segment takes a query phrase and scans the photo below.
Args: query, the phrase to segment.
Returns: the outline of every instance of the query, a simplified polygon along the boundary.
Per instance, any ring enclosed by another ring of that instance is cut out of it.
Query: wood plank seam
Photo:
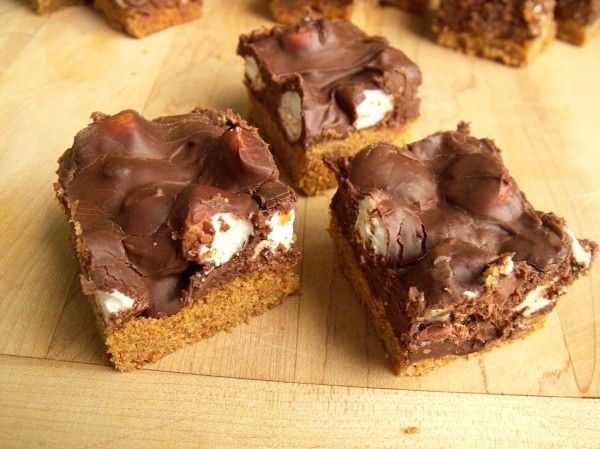
[[[79,283],[75,281],[79,277],[79,273],[77,271],[73,273],[73,277],[71,281],[71,286],[65,295],[64,299],[59,316],[59,318],[56,322],[51,336],[47,343],[44,357],[42,358],[47,358],[58,328],[60,323],[60,318],[63,314],[64,311],[67,304],[67,300],[74,289],[80,288]]]

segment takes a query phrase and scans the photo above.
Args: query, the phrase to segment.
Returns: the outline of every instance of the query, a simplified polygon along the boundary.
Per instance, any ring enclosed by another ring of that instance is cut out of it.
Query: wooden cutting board
[[[375,337],[338,268],[327,231],[329,195],[299,200],[296,232],[305,255],[301,264],[302,294],[288,299],[282,306],[233,330],[186,348],[136,373],[118,374],[109,367],[80,288],[67,225],[52,192],[56,162],[94,110],[113,114],[125,108],[137,109],[150,118],[189,111],[197,105],[247,111],[241,59],[235,53],[238,34],[271,23],[263,1],[207,1],[203,19],[137,41],[111,30],[100,16],[87,7],[69,8],[47,17],[37,17],[17,0],[0,1],[0,342],[0,447],[29,447],[40,443],[51,447],[164,445],[178,440],[182,447],[243,447],[248,436],[257,444],[285,447],[502,447],[600,447],[599,401],[578,399],[600,396],[600,263],[564,297],[542,330],[523,341],[468,360],[454,362],[420,378],[394,377]],[[516,69],[462,55],[433,44],[426,20],[389,8],[375,8],[360,24],[367,32],[385,35],[419,64],[423,72],[422,115],[413,132],[415,140],[441,129],[453,129],[460,120],[470,121],[475,136],[494,138],[504,152],[505,163],[536,208],[558,212],[578,235],[600,241],[600,82],[600,38],[583,49],[557,42],[529,68]],[[414,424],[421,433],[403,432]]]

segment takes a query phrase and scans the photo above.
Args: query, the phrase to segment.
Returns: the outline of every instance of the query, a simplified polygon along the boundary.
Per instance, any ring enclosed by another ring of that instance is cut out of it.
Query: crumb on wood
[[[404,431],[405,434],[416,434],[420,433],[420,428],[416,426],[412,426],[405,428]]]

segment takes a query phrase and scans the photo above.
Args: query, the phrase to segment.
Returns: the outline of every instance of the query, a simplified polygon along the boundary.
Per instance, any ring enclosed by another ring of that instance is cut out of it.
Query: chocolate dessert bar
[[[206,109],[198,109],[189,114],[146,120],[133,111],[124,111],[113,116],[95,113],[92,124],[77,134],[72,147],[60,158],[55,190],[72,227],[75,247],[80,265],[81,286],[96,314],[112,363],[120,370],[132,370],[190,343],[236,325],[279,304],[286,296],[297,291],[300,283],[293,269],[299,258],[293,235],[295,195],[292,189],[279,182],[277,169],[267,147],[255,130],[230,111],[222,113]]]
[[[583,45],[593,37],[600,33],[600,0],[556,0],[556,6],[555,15],[558,27],[558,37],[561,39],[577,45]]]
[[[89,0],[29,0],[29,4],[34,11],[39,14],[47,14],[55,11],[63,7],[86,4]]]
[[[308,19],[292,26],[276,26],[269,30],[259,30],[240,37],[238,52],[245,60],[245,83],[248,89],[250,102],[249,120],[259,128],[262,135],[271,145],[271,149],[278,160],[291,175],[294,185],[305,193],[311,195],[335,186],[335,178],[321,160],[324,155],[352,155],[368,143],[383,140],[402,143],[407,126],[419,115],[418,87],[421,83],[421,73],[418,67],[400,51],[389,46],[387,40],[381,37],[369,37],[347,20]]]
[[[275,20],[280,23],[285,24],[293,24],[302,20],[307,14],[312,15],[318,15],[330,19],[344,18],[351,19],[353,13],[356,0],[269,0],[269,6]]]
[[[467,124],[460,124],[456,132],[441,132],[404,147],[383,143],[371,144],[353,157],[329,158],[328,163],[338,178],[339,187],[332,200],[330,232],[334,241],[340,265],[391,357],[397,374],[419,375],[452,359],[488,349],[524,336],[542,325],[544,319],[574,280],[589,271],[598,246],[589,240],[578,240],[566,226],[564,220],[553,214],[535,211],[503,164],[499,150],[491,140],[471,137]]]
[[[464,52],[470,55],[475,55],[499,61],[511,66],[521,66],[528,63],[554,40],[556,28],[553,16],[555,0],[441,0],[434,23],[434,30],[437,34],[438,43]]]
[[[200,17],[202,0],[94,0],[94,7],[103,13],[114,28],[124,31],[131,36],[139,38]]]

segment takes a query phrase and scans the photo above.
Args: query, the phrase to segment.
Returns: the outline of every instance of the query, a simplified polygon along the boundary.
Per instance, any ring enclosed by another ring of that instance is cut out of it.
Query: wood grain
[[[33,14],[24,2],[17,4],[12,1],[4,1],[0,3],[0,77],[4,73],[25,47],[30,41],[39,28],[45,23],[47,18]]]
[[[50,16],[0,79],[0,111],[11,111],[0,116],[0,129],[4,130],[0,160],[3,171],[0,187],[5,212],[0,218],[3,231],[0,241],[3,249],[0,258],[3,299],[0,303],[0,353],[36,356],[45,356],[76,271],[65,220],[53,197],[51,186],[55,178],[56,160],[72,141],[76,129],[87,125],[91,111],[98,110],[113,112],[129,107],[140,109],[168,51],[175,32],[171,30],[160,36],[154,36],[146,40],[134,41],[116,34],[91,10],[84,8],[70,8]],[[143,57],[152,50],[153,57]]]
[[[260,421],[265,428],[256,432],[257,443],[264,443],[260,435],[283,436],[275,425],[291,425],[287,432],[300,438],[309,418],[297,416],[311,404],[317,407],[312,446],[340,447],[346,430],[357,448],[415,443],[414,447],[438,447],[447,440],[431,429],[408,439],[398,432],[388,439],[385,424],[359,427],[360,417],[377,408],[382,423],[396,421],[383,415],[406,401],[424,421],[460,429],[477,421],[464,446],[484,447],[473,438],[488,429],[487,447],[569,447],[568,438],[552,440],[548,435],[567,435],[578,415],[586,424],[586,407],[597,407],[597,401],[536,399],[507,398],[368,390],[376,388],[539,396],[600,397],[600,282],[598,265],[571,289],[540,332],[511,346],[451,364],[421,378],[393,377],[381,348],[336,265],[333,249],[326,231],[328,195],[298,201],[297,235],[305,255],[300,267],[302,294],[289,299],[284,305],[233,330],[184,349],[148,367],[147,372],[122,377],[106,367],[106,359],[78,285],[68,229],[52,191],[56,161],[95,110],[111,113],[127,108],[139,109],[148,117],[185,112],[198,105],[246,112],[241,60],[235,53],[238,34],[270,23],[263,0],[228,2],[227,9],[217,0],[207,0],[204,18],[137,41],[109,29],[100,15],[88,8],[69,8],[46,18],[36,17],[16,0],[0,1],[0,174],[0,291],[0,349],[3,380],[1,399],[12,406],[0,408],[0,428],[16,442],[39,442],[47,430],[58,447],[75,433],[100,445],[123,413],[131,426],[121,441],[106,444],[132,446],[140,442],[164,441],[163,432],[170,422],[147,408],[152,393],[168,400],[167,391],[192,394],[194,406],[208,406],[206,424],[188,420],[199,416],[189,404],[179,412],[171,401],[167,408],[176,418],[172,432],[184,432],[189,446],[196,436],[207,433],[206,446],[224,429],[231,430],[234,417],[241,420],[247,435]],[[425,19],[414,18],[392,8],[377,8],[360,21],[368,32],[384,34],[418,63],[424,74],[422,116],[412,132],[415,140],[435,131],[455,127],[459,120],[470,120],[475,135],[493,137],[502,149],[509,169],[536,208],[562,214],[576,234],[600,241],[600,193],[598,140],[600,96],[600,39],[581,49],[557,42],[529,68],[518,70],[463,56],[432,44]],[[275,397],[279,408],[297,399],[304,407],[279,416],[269,414],[269,397]],[[134,400],[128,404],[100,395],[114,383],[116,390]],[[88,397],[79,397],[67,386],[70,379],[88,389],[99,388]],[[449,409],[453,399],[470,413],[463,424]],[[229,406],[215,392],[218,388],[243,394]],[[318,414],[329,406],[347,427]],[[532,431],[524,429],[535,419],[528,408],[544,411]],[[286,384],[210,378],[205,376],[280,381]],[[494,410],[493,420],[478,423],[487,406]],[[239,443],[240,431],[227,436],[229,447]],[[448,447],[459,443],[460,432],[452,430]],[[572,422],[552,414],[559,404]],[[294,385],[288,383],[361,387],[365,389]],[[97,429],[90,425],[99,412],[103,422]],[[578,447],[593,447],[592,440],[582,439]],[[59,423],[70,412],[84,415]],[[243,393],[246,385],[261,401]],[[502,425],[519,433],[498,432]],[[145,410],[137,419],[133,413],[136,408]],[[17,395],[25,400],[19,409]]]
[[[436,393],[278,383],[144,371],[128,374],[116,374],[109,367],[0,356],[0,384],[6,386],[0,396],[0,443],[12,449],[37,447],[78,448],[215,448],[267,447],[288,448],[446,448],[595,448],[599,447],[597,417],[600,407],[600,400],[589,399],[506,397],[490,395]],[[415,427],[418,433],[409,433]]]

